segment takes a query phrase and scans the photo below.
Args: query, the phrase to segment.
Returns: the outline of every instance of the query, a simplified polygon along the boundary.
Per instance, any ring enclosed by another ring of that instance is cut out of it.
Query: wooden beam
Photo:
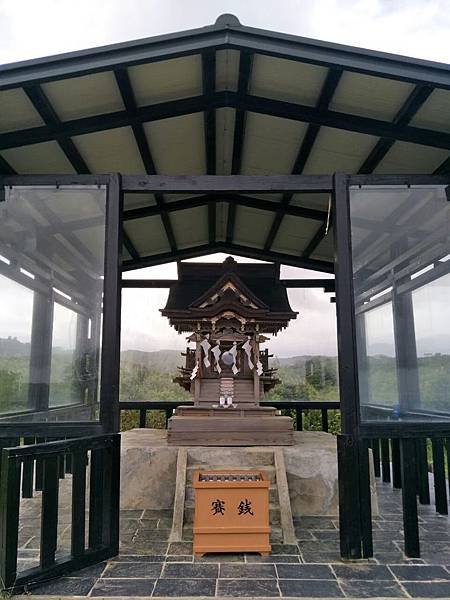
[[[145,267],[168,263],[190,258],[211,254],[217,251],[219,246],[218,243],[212,244],[209,243],[185,249],[179,249],[175,252],[167,252],[149,256],[142,257],[137,261],[133,260],[123,261],[122,266],[122,271],[127,271]]]
[[[328,224],[325,220],[320,226],[316,233],[311,240],[303,252],[301,257],[308,258],[313,254],[324,238],[326,234],[328,229]]]
[[[330,273],[334,273],[334,266],[333,262],[310,259],[306,259],[293,255],[271,251],[267,252],[261,249],[223,242],[217,242],[214,244],[205,244],[172,252],[162,253],[146,257],[142,257],[137,261],[124,261],[123,266],[124,271],[167,263],[194,257],[202,256],[218,252],[226,252],[240,256],[284,264]]]
[[[46,126],[57,129],[61,124],[60,119],[40,86],[26,86],[23,88],[34,107],[41,117]],[[89,168],[79,152],[71,138],[58,135],[55,139],[74,169],[77,174],[90,174]]]
[[[211,106],[204,113],[204,126],[205,146],[207,174],[212,175],[216,175],[216,113],[215,108]],[[207,99],[208,104],[212,104],[210,100],[215,91],[216,69],[216,52],[213,50],[202,54],[202,69],[203,93]],[[208,202],[208,218],[209,242],[212,243],[216,240],[216,202]]]
[[[418,85],[414,89],[395,117],[393,123],[399,125],[408,125],[412,119],[434,90],[431,86]],[[395,140],[386,138],[380,138],[360,168],[358,173],[363,174],[370,174],[376,168],[395,142]]]
[[[285,253],[271,251],[267,251],[261,249],[234,244],[230,244],[224,243],[221,250],[245,257],[272,262],[276,262],[283,264],[330,273],[334,273],[334,266],[333,262],[324,261],[320,260],[308,259]]]
[[[194,97],[164,102],[138,108],[133,116],[125,110],[62,122],[57,126],[42,126],[0,134],[0,150],[10,148],[29,145],[47,141],[106,130],[183,115],[201,112],[213,108],[230,107],[242,112],[249,111],[334,128],[439,148],[450,149],[450,133],[407,125],[400,125],[385,121],[337,111],[323,110],[308,106],[246,94],[241,97],[238,92],[223,91],[214,93],[209,101],[202,95]],[[236,153],[235,164],[238,158]]]
[[[3,158],[0,154],[0,174],[10,175],[14,175],[17,173],[16,172],[6,160],[7,159]]]
[[[332,177],[327,175],[316,175],[302,176],[292,175],[254,176],[238,175],[218,176],[190,175],[186,176],[180,175],[173,176],[169,175],[158,176],[122,175],[123,192],[145,193],[150,192],[206,194],[211,193],[218,194],[247,193],[301,192],[320,193],[332,191]]]
[[[122,288],[140,288],[138,289],[147,288],[169,288],[176,283],[177,283],[177,279],[172,280],[164,279],[122,279]]]
[[[139,260],[140,256],[125,230],[123,227],[122,232],[122,240],[123,244],[133,260]]]
[[[434,172],[433,174],[440,175],[442,175],[450,173],[450,155]]]
[[[236,97],[238,104],[235,114],[235,120],[232,159],[231,174],[238,175],[241,170],[242,159],[245,129],[246,111],[244,105],[244,100],[248,90],[251,70],[253,58],[253,54],[240,51],[238,86]],[[232,242],[234,235],[234,230],[236,214],[236,203],[230,202],[228,206],[228,214],[226,232],[226,242]]]
[[[292,170],[292,174],[301,174],[307,162],[315,142],[320,129],[320,125],[310,123],[308,127],[302,142]],[[323,110],[327,109],[342,76],[342,70],[330,68],[324,83],[316,106],[318,110]],[[274,218],[271,228],[267,236],[264,246],[264,250],[269,250],[273,244],[282,222],[284,214],[283,209],[290,204],[293,194],[284,194],[278,211]]]
[[[133,89],[129,77],[127,69],[117,69],[114,73],[117,84],[126,110],[129,114],[135,116],[138,109]],[[147,174],[152,175],[156,175],[156,170],[142,122],[133,122],[132,127],[133,133]],[[160,216],[165,230],[169,245],[172,251],[177,251],[177,246],[171,223],[169,217],[164,209],[165,205],[163,194],[155,194],[156,203],[160,211]],[[129,245],[133,243],[128,238]]]
[[[204,206],[210,203],[225,202],[233,202],[239,205],[246,206],[266,211],[275,212],[278,208],[278,204],[275,202],[238,194],[231,194],[221,195],[207,194],[205,195],[200,195],[185,199],[177,200],[165,205],[165,211],[171,212]],[[288,214],[294,216],[301,217],[322,222],[327,216],[327,212],[325,211],[291,205],[287,205],[284,210]],[[126,220],[138,219],[159,214],[160,210],[158,206],[152,205],[128,210],[124,212],[123,219]]]

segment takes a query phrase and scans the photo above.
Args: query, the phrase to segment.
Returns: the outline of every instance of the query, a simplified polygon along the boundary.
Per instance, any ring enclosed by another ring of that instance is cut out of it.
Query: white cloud
[[[277,0],[169,0],[163,3],[158,0],[76,0],[0,0],[0,63],[8,62],[134,39],[212,24],[220,14],[227,12],[236,13],[242,24],[325,40],[446,62],[450,62],[450,46],[448,39],[450,16],[448,0]]]

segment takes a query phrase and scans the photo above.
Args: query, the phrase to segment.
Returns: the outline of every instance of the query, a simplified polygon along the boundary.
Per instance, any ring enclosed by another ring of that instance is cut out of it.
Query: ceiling
[[[179,175],[259,175],[356,173],[423,174],[450,172],[450,66],[275,33],[242,26],[233,15],[222,15],[213,26],[123,44],[0,66],[0,174],[50,174],[103,173]],[[333,270],[332,228],[328,219],[329,193],[242,195],[200,198],[193,202],[184,194],[141,194],[124,195],[124,267],[130,269],[190,255],[219,249],[276,260],[302,261],[302,266],[325,270]]]

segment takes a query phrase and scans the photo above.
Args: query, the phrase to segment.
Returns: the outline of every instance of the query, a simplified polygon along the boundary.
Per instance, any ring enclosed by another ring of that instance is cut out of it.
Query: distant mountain
[[[173,372],[176,371],[177,366],[181,366],[184,362],[184,357],[181,356],[181,352],[177,350],[162,350],[149,352],[137,350],[126,350],[121,352],[121,358],[122,364],[130,364],[144,366],[150,368],[155,368],[161,371]]]
[[[7,338],[0,338],[0,357],[15,357],[28,356],[30,353],[30,343],[26,343],[20,342],[17,338],[9,337]]]

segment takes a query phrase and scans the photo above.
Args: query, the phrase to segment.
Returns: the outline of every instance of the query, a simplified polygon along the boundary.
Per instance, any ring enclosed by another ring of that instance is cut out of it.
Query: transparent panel
[[[425,422],[450,420],[450,196],[448,186],[372,186],[350,187],[350,202],[352,248],[357,336],[358,372],[362,421],[397,420]]]
[[[30,366],[30,351],[33,298],[33,292],[29,289],[0,274],[1,305],[0,318],[0,414],[21,411],[26,411],[28,406],[28,390]],[[0,264],[6,264],[3,260]]]
[[[17,186],[0,189],[0,288],[2,302],[0,321],[0,420],[25,421],[70,421],[98,419],[99,371],[104,264],[106,187],[90,186]]]

